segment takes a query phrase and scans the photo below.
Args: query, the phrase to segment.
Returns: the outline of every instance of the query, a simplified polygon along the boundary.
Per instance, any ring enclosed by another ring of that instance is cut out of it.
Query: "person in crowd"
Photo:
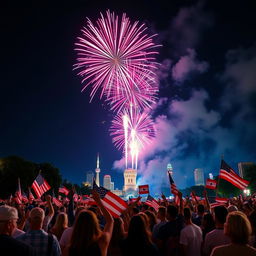
[[[92,192],[94,200],[95,200],[102,212],[104,216],[106,222],[103,231],[100,230],[99,222],[97,217],[94,212],[87,210],[82,210],[79,214],[75,222],[71,238],[69,245],[65,249],[63,255],[66,256],[79,256],[86,255],[91,256],[89,255],[95,256],[99,255],[106,256],[113,229],[113,224],[114,222],[112,217],[103,204],[97,192],[93,190]]]
[[[243,213],[239,211],[235,211],[228,214],[226,222],[224,226],[224,233],[231,238],[231,243],[227,245],[218,246],[214,248],[211,254],[211,256],[221,256],[225,255],[240,256],[256,256],[256,249],[248,245],[249,238],[251,234],[252,230],[251,225],[246,215]]]
[[[59,241],[63,233],[68,227],[68,218],[66,213],[62,212],[58,214],[57,218],[53,227],[51,228],[50,233],[55,235]]]
[[[203,252],[205,256],[209,256],[211,253],[213,248],[217,246],[222,245],[229,244],[230,242],[230,238],[225,235],[224,232],[224,223],[225,223],[228,212],[225,206],[217,206],[213,209],[215,225],[215,229],[207,234],[206,235],[203,247]]]
[[[211,213],[207,213],[205,214],[204,215],[202,220],[202,224],[201,226],[203,234],[203,240],[205,240],[205,238],[206,234],[210,232],[215,229],[215,224],[214,219]]]
[[[13,232],[17,225],[18,215],[17,209],[13,207],[5,205],[1,205],[3,206],[0,206],[0,251],[1,256],[13,256],[17,255],[22,256],[28,256],[35,255],[34,251],[33,251],[32,247],[13,238],[12,236]]]
[[[114,219],[114,224],[112,236],[108,250],[108,256],[117,256],[121,255],[121,247],[120,247],[122,242],[127,236],[127,232],[125,232],[124,227],[124,222],[122,218],[120,217]]]
[[[157,225],[157,221],[155,213],[149,210],[148,210],[144,212],[146,213],[145,214],[148,216],[149,222],[149,226],[151,233],[153,230],[153,228],[156,223]]]
[[[237,211],[238,211],[238,210],[237,206],[233,205],[229,205],[227,209],[228,213],[230,212]]]
[[[61,251],[63,252],[70,242],[70,241],[72,234],[73,230],[73,226],[72,226],[70,227],[69,227],[63,231],[62,235],[59,242],[60,243]],[[85,210],[85,207],[83,206],[79,206],[81,207],[76,208],[75,216],[75,220],[78,216],[79,214],[82,210]]]
[[[192,220],[192,222],[195,224],[200,227],[201,227],[203,218],[205,212],[205,208],[204,205],[200,204],[198,204],[197,207],[197,213],[196,218],[195,216]]]
[[[49,234],[43,230],[43,223],[45,218],[45,214],[43,209],[39,207],[36,207],[31,210],[29,217],[30,230],[26,232],[26,233],[16,238],[18,239],[18,240],[23,242],[32,246],[36,252],[37,255],[44,256],[57,256],[61,255],[61,252],[59,244],[57,238],[53,235]]]
[[[164,206],[160,206],[157,213],[157,222],[159,222],[155,224],[153,228],[152,234],[153,240],[154,242],[158,237],[160,228],[165,224],[167,223],[166,215],[167,215],[166,207]]]
[[[45,217],[43,221],[43,227],[42,227],[44,231],[48,232],[49,225],[54,215],[54,210],[51,200],[52,197],[50,195],[46,195],[45,198],[46,202],[46,206],[48,214]]]
[[[180,243],[182,247],[183,254],[186,256],[200,256],[201,254],[202,234],[201,228],[197,225],[192,222],[191,216],[191,212],[189,208],[185,208],[184,211],[184,216],[185,224],[186,226],[181,230],[180,237]]]
[[[147,224],[145,221],[145,216],[144,218],[142,214],[139,214],[135,215],[131,218],[129,227],[127,237],[121,244],[121,251],[123,256],[131,256],[129,255],[138,256],[145,255],[149,256],[153,256],[158,255],[158,251],[156,246],[153,243],[151,237],[151,233]]]
[[[180,203],[179,205],[179,209],[174,205],[168,205],[167,210],[167,223],[162,226],[159,230],[159,231],[156,243],[161,252],[165,254],[166,255],[180,255],[181,251],[180,245],[179,242],[180,231],[181,231],[184,225],[183,210],[183,204],[182,195],[179,191],[179,199]]]

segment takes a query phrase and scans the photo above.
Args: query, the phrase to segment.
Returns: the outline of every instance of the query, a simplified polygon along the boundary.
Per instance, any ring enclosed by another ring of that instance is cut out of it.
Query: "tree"
[[[18,178],[20,178],[21,188],[23,191],[27,191],[32,184],[34,180],[38,174],[40,169],[42,174],[49,184],[53,189],[58,189],[61,182],[61,176],[58,169],[49,163],[45,163],[39,164],[29,161],[17,156],[8,156],[0,159],[0,198],[6,198],[15,193],[17,188],[17,184]]]

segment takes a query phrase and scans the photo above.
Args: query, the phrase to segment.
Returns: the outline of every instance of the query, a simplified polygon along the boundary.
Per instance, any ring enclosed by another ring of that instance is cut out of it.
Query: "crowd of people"
[[[104,205],[98,193],[93,190],[92,195],[96,205],[82,204],[74,201],[72,191],[69,195],[69,201],[63,205],[58,207],[52,203],[51,195],[46,195],[46,203],[41,205],[35,202],[17,205],[11,202],[2,202],[0,208],[0,247],[1,255],[25,255],[80,256],[84,255],[95,256],[99,255],[106,256],[126,256],[130,255],[165,256],[176,256],[180,255],[189,256],[225,256],[232,255],[247,256],[256,255],[256,213],[255,196],[244,198],[240,197],[236,199],[229,200],[228,204],[211,207],[205,193],[205,201],[200,201],[182,198],[182,194],[179,191],[179,205],[169,201],[163,196],[157,210],[140,201],[140,197],[130,203],[125,211],[117,218],[113,218]]]

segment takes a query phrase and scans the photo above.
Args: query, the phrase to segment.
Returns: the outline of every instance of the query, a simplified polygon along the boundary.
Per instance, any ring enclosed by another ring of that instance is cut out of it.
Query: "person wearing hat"
[[[36,207],[31,210],[29,217],[29,221],[30,227],[29,231],[22,235],[17,237],[17,240],[21,241],[32,246],[36,252],[37,255],[44,256],[57,256],[61,255],[61,252],[59,244],[57,238],[53,235],[49,234],[43,230],[43,223],[45,216],[44,210],[40,207]]]
[[[12,234],[17,225],[18,214],[16,208],[5,205],[1,205],[3,206],[0,206],[0,254],[4,256],[5,255],[12,256],[14,255],[25,256],[35,255],[34,251],[33,251],[32,247],[22,242],[18,241],[12,237]]]

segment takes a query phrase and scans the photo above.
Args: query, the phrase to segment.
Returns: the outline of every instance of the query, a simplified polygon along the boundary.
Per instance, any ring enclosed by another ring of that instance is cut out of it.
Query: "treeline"
[[[29,161],[17,156],[8,156],[0,159],[0,198],[4,199],[14,194],[17,188],[18,178],[20,178],[21,189],[26,193],[31,186],[34,180],[41,170],[41,173],[47,181],[52,188],[57,191],[62,181],[62,178],[60,174],[59,169],[55,167],[49,163],[36,163]]]

